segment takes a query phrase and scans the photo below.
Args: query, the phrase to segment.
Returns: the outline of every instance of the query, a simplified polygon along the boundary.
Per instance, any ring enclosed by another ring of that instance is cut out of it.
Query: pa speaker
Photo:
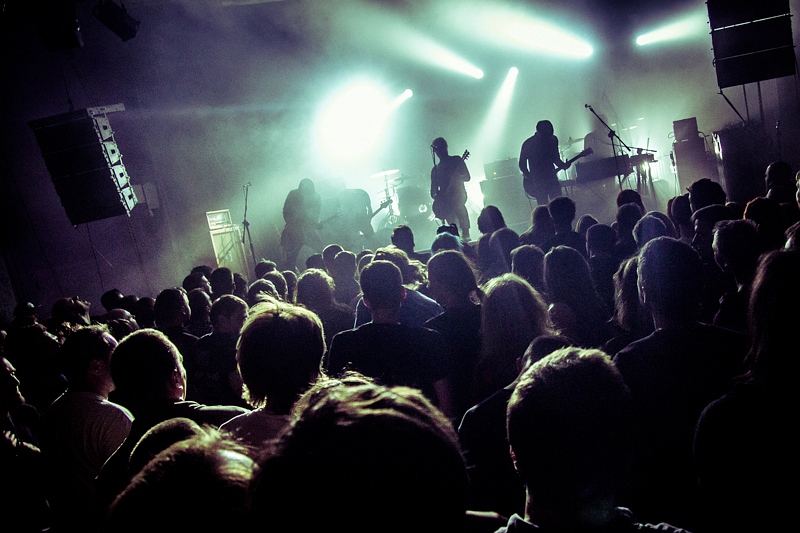
[[[47,167],[67,215],[73,225],[99,220],[121,215],[128,215],[138,201],[131,185],[108,120],[105,116],[96,116],[92,110],[85,109],[78,111],[32,121],[28,124],[34,132]]]

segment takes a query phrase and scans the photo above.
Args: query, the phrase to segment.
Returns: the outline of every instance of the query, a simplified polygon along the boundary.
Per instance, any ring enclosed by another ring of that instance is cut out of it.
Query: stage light
[[[508,72],[485,117],[483,123],[478,130],[478,135],[472,142],[472,152],[481,154],[484,160],[500,157],[497,153],[503,140],[502,135],[507,122],[510,105],[519,71],[516,67],[511,67]]]
[[[497,11],[486,14],[484,25],[488,32],[488,36],[507,45],[529,51],[582,59],[593,55],[594,50],[588,43],[548,23],[517,12],[505,12]]]
[[[344,87],[326,102],[317,123],[317,139],[324,155],[333,160],[344,162],[356,161],[370,155],[384,138],[387,123],[392,106],[385,91],[375,83],[364,81],[355,81]]]
[[[696,12],[670,23],[655,30],[639,35],[636,39],[636,45],[643,46],[666,41],[683,40],[703,36],[708,33],[704,11],[700,12]]]

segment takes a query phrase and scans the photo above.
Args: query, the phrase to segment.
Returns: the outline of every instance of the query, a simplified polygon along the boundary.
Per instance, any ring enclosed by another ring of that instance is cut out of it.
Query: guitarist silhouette
[[[435,216],[447,223],[457,223],[462,238],[466,243],[470,238],[470,223],[466,207],[467,193],[464,184],[472,178],[464,161],[470,156],[469,152],[465,151],[462,157],[449,155],[447,142],[444,138],[438,137],[432,142],[431,147],[434,158],[434,165],[431,172],[431,196],[434,200],[432,208]],[[440,162],[435,163],[437,156]]]
[[[536,133],[522,144],[519,160],[519,167],[523,175],[523,187],[528,196],[536,198],[538,205],[547,205],[550,200],[562,195],[557,173],[560,170],[566,170],[576,158],[566,162],[561,160],[558,148],[558,139],[555,135],[552,123],[547,120],[537,122]],[[579,156],[588,155],[590,151]]]

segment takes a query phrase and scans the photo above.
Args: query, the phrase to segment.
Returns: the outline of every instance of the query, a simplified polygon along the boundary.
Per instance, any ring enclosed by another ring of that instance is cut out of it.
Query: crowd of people
[[[500,208],[487,205],[478,218],[479,239],[467,243],[454,226],[443,226],[428,251],[416,250],[411,228],[395,227],[390,247],[350,251],[335,242],[307,259],[304,271],[282,270],[271,259],[258,262],[252,282],[224,267],[196,266],[181,283],[152,297],[111,290],[102,295],[104,314],[92,313],[90,303],[73,297],[58,300],[46,318],[33,303],[21,303],[0,338],[0,463],[5,495],[0,501],[2,530],[27,532],[262,529],[270,530],[441,531],[767,531],[785,527],[791,520],[790,490],[780,479],[794,471],[790,384],[798,366],[791,332],[800,322],[800,254],[795,236],[800,222],[800,194],[788,164],[776,161],[766,171],[766,194],[743,205],[729,202],[720,184],[703,178],[669,202],[665,213],[649,210],[636,190],[620,191],[616,220],[603,224],[587,213],[576,222],[578,207],[570,197],[556,197],[532,211],[530,228],[519,235],[506,225]]]

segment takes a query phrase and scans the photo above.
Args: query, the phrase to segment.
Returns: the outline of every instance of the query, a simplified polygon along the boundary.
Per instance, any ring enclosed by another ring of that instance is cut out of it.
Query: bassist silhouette
[[[447,142],[444,138],[438,137],[432,142],[431,147],[434,156],[434,165],[431,171],[431,196],[433,200],[433,210],[436,217],[443,220],[447,223],[457,223],[462,239],[466,242],[470,240],[470,223],[466,207],[467,193],[464,183],[472,179],[465,162],[469,156],[469,152],[465,151],[462,157],[449,155]],[[435,162],[438,156],[438,164]]]

